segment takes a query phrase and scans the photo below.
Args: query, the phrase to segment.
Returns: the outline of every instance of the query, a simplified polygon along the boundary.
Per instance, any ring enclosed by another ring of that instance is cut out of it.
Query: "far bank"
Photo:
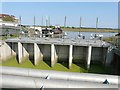
[[[89,28],[80,28],[82,29],[78,28],[61,28],[65,31],[69,31],[80,32],[103,32],[114,33],[118,33],[119,32],[120,34],[120,31],[117,29],[101,29]]]

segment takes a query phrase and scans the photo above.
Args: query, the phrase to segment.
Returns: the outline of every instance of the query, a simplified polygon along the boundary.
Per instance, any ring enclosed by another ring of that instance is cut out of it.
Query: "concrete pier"
[[[39,46],[38,47],[37,43],[34,43],[34,65],[36,65],[41,61],[39,60],[43,60],[41,58],[41,54]]]
[[[87,69],[91,68],[90,67],[91,57],[92,50],[92,46],[88,46],[88,50],[87,59]]]
[[[18,59],[19,63],[25,62],[24,61],[27,57],[28,59],[30,55],[27,50],[27,45],[25,44],[20,43],[22,42],[18,42]]]
[[[51,44],[51,67],[54,67],[55,63],[57,63],[57,59],[55,46],[54,44]]]
[[[72,55],[73,51],[73,45],[70,45],[69,48],[69,69],[73,68],[72,67],[72,63],[73,55],[72,57],[73,53]]]
[[[35,65],[36,65],[42,60],[46,62],[48,65],[50,62],[50,66],[53,67],[58,62],[64,65],[66,62],[68,68],[72,68],[72,63],[79,64],[84,63],[88,64],[87,65],[88,70],[90,68],[90,64],[96,62],[107,63],[106,60],[107,48],[108,50],[109,44],[104,42],[103,41],[104,45],[103,47],[102,41],[96,40],[96,42],[93,41],[95,40],[77,40],[79,39],[73,40],[69,39],[47,38],[39,38],[34,40],[29,38],[17,39],[16,37],[15,39],[11,39],[5,40],[1,46],[0,47],[1,51],[3,51],[3,53],[0,52],[1,54],[0,58],[2,59],[0,60],[7,59],[8,55],[9,57],[15,55],[16,55],[17,59],[18,59],[19,63],[21,63],[27,58]]]
[[[23,55],[23,50],[22,52],[23,48],[22,50],[22,45],[19,41],[18,44],[18,59],[19,63],[23,63],[22,62],[24,56]]]

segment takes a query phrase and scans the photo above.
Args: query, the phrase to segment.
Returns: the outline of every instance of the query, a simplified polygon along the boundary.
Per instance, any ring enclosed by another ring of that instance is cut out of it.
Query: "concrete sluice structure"
[[[118,81],[118,76],[97,74],[80,73],[61,72],[61,71],[42,70],[30,69],[24,68],[8,67],[3,66],[1,71],[0,72],[1,76],[2,74],[2,83],[1,81],[2,88],[43,88],[41,87],[48,88],[118,88],[118,84],[120,84]],[[103,84],[103,82],[107,79],[109,83],[110,84]]]
[[[111,58],[112,50],[109,46],[111,46],[109,44],[99,40],[87,40],[75,39],[77,40],[54,38],[31,38],[33,39],[28,38],[24,38],[18,39],[20,38],[16,38],[14,39],[10,39],[3,41],[0,42],[0,62],[2,62],[14,56],[15,56],[19,63],[20,64],[24,63],[24,60],[28,59],[35,65],[39,64],[41,60],[45,61],[46,62],[50,62],[50,66],[53,67],[57,62],[64,63],[62,62],[67,63],[68,67],[68,68],[72,68],[72,63],[80,64],[81,63],[85,63],[87,69],[89,69],[91,63],[97,63],[97,62],[101,63],[105,65],[109,65],[111,61],[110,58]],[[41,70],[26,68],[21,68],[9,67],[1,66],[0,75],[2,79],[2,81],[0,81],[0,85],[2,85],[0,88],[118,88],[119,83],[118,80],[118,76],[108,75],[95,74],[81,73],[75,73],[65,72],[46,70]],[[103,84],[107,79],[108,83],[107,84]]]
[[[79,63],[84,62],[86,66],[86,68],[90,69],[90,63],[98,62],[104,64],[106,64],[106,60],[109,60],[105,57],[107,56],[107,52],[109,45],[109,44],[99,40],[83,40],[79,39],[73,40],[69,39],[53,38],[38,38],[34,39],[28,38],[24,38],[18,39],[20,38],[17,38],[13,39],[9,39],[2,42],[1,41],[0,49],[1,53],[0,60],[3,61],[13,56],[17,56],[16,57],[19,63],[23,63],[26,58],[27,58],[32,61],[34,65],[36,65],[42,60],[50,62],[50,66],[53,67],[54,67],[55,63],[59,62],[62,63],[67,63],[68,68],[72,68],[72,63]]]

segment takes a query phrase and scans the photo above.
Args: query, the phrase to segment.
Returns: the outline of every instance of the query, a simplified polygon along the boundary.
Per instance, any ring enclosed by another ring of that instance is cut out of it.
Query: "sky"
[[[82,27],[91,27],[95,28],[96,26],[96,18],[98,17],[99,19],[98,28],[118,28],[118,3],[116,2],[2,2],[2,13],[13,15],[19,18],[20,15],[22,18],[22,24],[29,25],[33,25],[34,23],[34,15],[36,19],[36,25],[41,25],[42,19],[42,15],[43,17],[43,25],[45,25],[45,21],[47,16],[50,16],[50,24],[53,25],[64,25],[64,17],[67,16],[66,25],[69,26],[75,26],[79,27],[80,25],[80,15],[82,18]]]

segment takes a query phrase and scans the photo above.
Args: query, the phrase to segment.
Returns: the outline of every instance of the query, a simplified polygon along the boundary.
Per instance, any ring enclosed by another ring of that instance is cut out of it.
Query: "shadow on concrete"
[[[34,62],[34,56],[33,55],[29,55],[29,59],[33,65],[35,65]]]
[[[16,59],[18,64],[19,64],[18,55],[17,53],[16,55]]]
[[[69,68],[68,62],[62,61],[58,61],[58,63],[59,63],[64,66],[64,67]]]
[[[44,62],[50,67],[51,67],[51,65],[50,61],[45,60]]]
[[[43,61],[50,67],[51,67],[51,63],[50,58],[44,57],[43,56]]]
[[[15,52],[16,53],[16,60],[17,60],[17,62],[19,63],[19,60],[18,60],[18,44],[14,42],[11,43],[10,42],[6,42],[6,43],[11,48],[11,50],[13,50],[13,52]],[[12,51],[11,52],[12,52]]]
[[[26,50],[29,55],[29,57],[28,57],[32,64],[34,65],[34,52],[33,54],[34,50],[33,47],[34,49],[34,44],[29,44],[31,43],[28,44],[22,43],[23,48]]]

